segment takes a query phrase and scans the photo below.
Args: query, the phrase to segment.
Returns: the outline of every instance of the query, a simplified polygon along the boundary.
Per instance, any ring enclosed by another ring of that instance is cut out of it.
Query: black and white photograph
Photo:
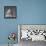
[[[34,44],[39,45],[40,45],[40,42],[43,46],[42,42],[43,44],[45,42],[46,44],[46,25],[39,25],[31,24],[33,25],[29,24],[21,24],[19,25],[18,26],[18,31],[20,32],[17,32],[21,35],[18,35],[19,37],[20,46],[31,46],[33,44],[33,46],[34,46]]]
[[[16,11],[17,12],[16,10],[16,6],[4,6],[4,18],[16,18],[16,13],[17,15]]]

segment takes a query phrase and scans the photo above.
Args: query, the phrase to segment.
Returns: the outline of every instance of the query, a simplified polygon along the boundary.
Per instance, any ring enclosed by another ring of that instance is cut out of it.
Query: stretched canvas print
[[[16,6],[4,6],[4,18],[16,18]]]

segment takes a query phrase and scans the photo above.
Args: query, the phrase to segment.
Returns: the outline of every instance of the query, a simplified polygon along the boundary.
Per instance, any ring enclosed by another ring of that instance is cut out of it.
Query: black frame
[[[15,19],[17,16],[17,10],[16,6],[4,6],[4,18],[7,19]],[[7,9],[10,8],[15,9],[15,17],[6,17],[5,12],[6,12],[6,8]]]

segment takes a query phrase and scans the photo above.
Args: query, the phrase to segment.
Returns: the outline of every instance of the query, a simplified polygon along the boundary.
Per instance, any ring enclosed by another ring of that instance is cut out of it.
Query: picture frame
[[[20,24],[18,25],[18,37],[19,39],[18,40],[20,42],[21,40],[24,40],[25,41],[26,40],[27,41],[27,40],[31,40],[31,41],[46,41],[46,24]],[[27,31],[24,33],[24,31]],[[27,32],[28,31],[28,32]],[[23,33],[22,32],[23,32]],[[26,33],[26,34],[25,34]],[[24,35],[23,34],[24,34]],[[25,38],[26,37],[26,38]]]
[[[17,16],[17,10],[16,6],[4,6],[4,18],[7,19],[15,19]]]

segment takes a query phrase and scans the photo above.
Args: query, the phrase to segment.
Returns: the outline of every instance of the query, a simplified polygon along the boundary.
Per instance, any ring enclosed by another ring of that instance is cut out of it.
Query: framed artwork
[[[17,11],[16,6],[4,6],[4,18],[14,18],[12,19],[16,18],[17,14]]]
[[[18,25],[18,33],[21,34],[17,37],[21,40],[18,41],[25,40],[37,41],[46,41],[46,25],[42,24],[44,25],[40,25],[36,24],[35,25],[33,24],[27,25],[29,24],[22,24]]]
[[[18,41],[20,43],[20,46],[31,46],[31,45],[34,45],[34,43],[37,43],[38,44],[37,42],[41,42],[39,44],[43,42],[46,42],[46,24],[20,24],[18,25]],[[32,44],[33,43],[33,44]],[[42,44],[41,44],[42,45]]]

